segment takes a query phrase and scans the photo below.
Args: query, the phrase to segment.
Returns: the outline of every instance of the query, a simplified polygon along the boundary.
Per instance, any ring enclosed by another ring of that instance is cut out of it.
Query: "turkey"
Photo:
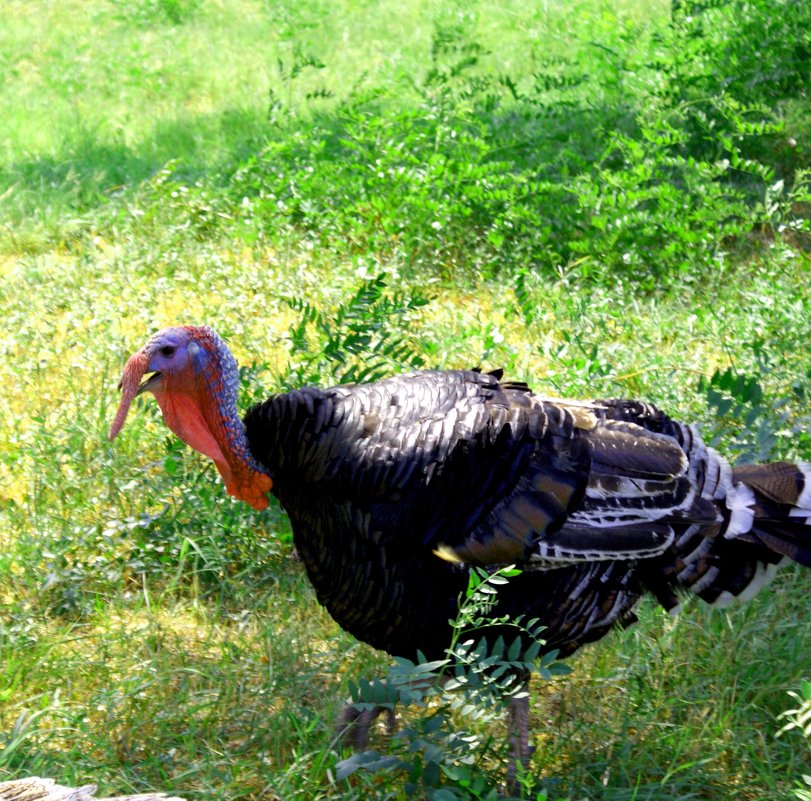
[[[320,389],[309,387],[273,397],[249,410],[242,422],[237,415],[238,365],[222,340],[210,327],[181,326],[161,330],[127,361],[121,381],[122,398],[109,434],[111,440],[120,432],[134,397],[148,390],[156,397],[166,423],[181,440],[213,460],[230,494],[261,510],[272,490],[289,515],[297,549],[318,598],[339,625],[359,639],[392,655],[415,659],[418,651],[431,660],[444,658],[471,566],[519,565],[523,571],[500,589],[493,615],[540,619],[546,650],[558,649],[563,656],[635,620],[633,607],[647,592],[668,610],[676,611],[681,593],[692,593],[717,606],[752,596],[787,558],[811,567],[811,464],[783,462],[735,467],[702,442],[694,428],[674,421],[651,404],[628,400],[575,401],[537,397],[525,384],[502,382],[500,374],[458,370],[414,372],[367,384]],[[526,763],[529,757],[527,700],[510,701],[514,759]]]

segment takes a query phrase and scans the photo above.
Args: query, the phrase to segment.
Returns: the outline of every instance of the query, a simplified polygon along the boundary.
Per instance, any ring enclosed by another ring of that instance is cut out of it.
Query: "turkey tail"
[[[664,607],[673,613],[680,608],[677,589],[687,590],[714,606],[724,607],[735,600],[748,601],[773,578],[780,564],[790,560],[811,567],[811,463],[780,462],[731,468],[710,449],[697,452],[702,469],[706,467],[703,496],[713,498],[722,516],[716,524],[694,523],[678,531],[671,553],[650,562],[651,573],[643,569],[644,583]]]
[[[726,512],[717,537],[701,540],[687,560],[689,564],[679,576],[679,582],[706,602],[723,608],[735,600],[745,601],[750,599],[772,580],[780,563],[790,560],[811,567],[811,463],[776,462],[771,464],[747,465],[733,468],[726,489]],[[695,539],[681,543],[692,550]],[[685,534],[685,540],[691,539],[692,526]]]
[[[741,483],[753,492],[753,517],[750,531],[740,538],[764,545],[767,549],[811,568],[811,463],[777,462],[763,465],[744,465],[733,469],[732,480],[736,486]]]

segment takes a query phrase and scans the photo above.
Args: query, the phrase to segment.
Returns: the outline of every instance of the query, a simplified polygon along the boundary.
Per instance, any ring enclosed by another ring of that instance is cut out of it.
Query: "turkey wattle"
[[[470,566],[521,565],[523,572],[501,588],[493,614],[538,618],[544,626],[545,647],[565,654],[635,620],[632,607],[648,592],[670,611],[684,590],[716,605],[750,597],[770,578],[784,557],[811,566],[811,464],[783,462],[735,467],[703,443],[693,427],[676,422],[648,403],[624,400],[582,402],[538,397],[522,384],[500,382],[500,375],[468,371],[426,371],[401,375],[370,384],[319,389],[308,387],[272,398],[252,408],[241,422],[237,415],[237,364],[222,340],[207,326],[162,329],[128,360],[121,380],[122,398],[109,438],[121,431],[132,399],[145,390],[154,393],[168,426],[186,443],[213,459],[230,494],[262,510],[272,490],[290,516],[296,546],[319,600],[345,630],[387,653],[414,659],[418,650],[430,659],[443,658]],[[519,758],[527,758],[526,715],[520,715]]]

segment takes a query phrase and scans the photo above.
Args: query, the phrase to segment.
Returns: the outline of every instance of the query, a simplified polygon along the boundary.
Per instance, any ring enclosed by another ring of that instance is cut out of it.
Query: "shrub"
[[[415,86],[410,103],[383,91],[355,92],[338,104],[333,115],[276,125],[273,142],[237,172],[233,188],[250,205],[259,237],[294,231],[351,252],[373,250],[381,260],[396,258],[417,271],[496,273],[511,268],[553,269],[570,263],[606,282],[615,273],[651,286],[714,269],[740,248],[760,241],[753,233],[777,234],[787,225],[803,226],[797,201],[807,200],[806,177],[781,151],[782,105],[807,74],[807,31],[793,19],[769,26],[769,39],[784,37],[774,54],[764,50],[757,31],[764,18],[781,17],[778,0],[686,4],[647,50],[634,42],[643,32],[629,27],[615,34],[618,40],[577,50],[564,57],[544,57],[530,84],[525,76],[498,75],[482,67],[483,48],[464,25],[436,29],[427,73]]]

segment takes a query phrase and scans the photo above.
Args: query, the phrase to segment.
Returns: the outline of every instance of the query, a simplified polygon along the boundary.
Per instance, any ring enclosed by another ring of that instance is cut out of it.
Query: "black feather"
[[[274,490],[291,518],[296,546],[320,600],[340,624],[360,639],[393,654],[414,658],[419,650],[430,659],[443,656],[471,565],[521,564],[525,570],[501,589],[494,614],[538,618],[545,627],[546,648],[560,648],[564,654],[634,621],[632,606],[648,591],[668,608],[675,606],[678,592],[688,590],[712,601],[749,593],[764,574],[763,566],[776,564],[783,554],[809,565],[811,538],[796,508],[805,486],[806,466],[788,464],[733,472],[722,458],[705,447],[696,433],[645,402],[612,400],[582,403],[537,398],[525,384],[500,384],[501,372],[484,373],[478,370],[413,373],[366,385],[319,390],[308,388],[273,398],[249,411],[244,423],[253,455],[274,478]]]

